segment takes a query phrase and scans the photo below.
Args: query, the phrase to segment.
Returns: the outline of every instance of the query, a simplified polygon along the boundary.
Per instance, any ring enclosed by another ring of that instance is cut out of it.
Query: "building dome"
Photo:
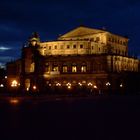
[[[32,32],[32,35],[29,39],[29,43],[33,46],[34,46],[40,42],[40,39],[38,33],[34,32],[33,34]]]

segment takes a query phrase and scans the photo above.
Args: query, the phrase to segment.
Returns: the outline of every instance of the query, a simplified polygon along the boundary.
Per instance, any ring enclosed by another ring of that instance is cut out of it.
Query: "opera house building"
[[[128,38],[108,32],[109,31],[89,28],[87,27],[81,26],[74,29],[63,35],[59,36],[56,40],[52,41],[41,42],[39,37],[37,33],[33,33],[26,44],[22,47],[21,59],[15,60],[17,61],[7,63],[7,68],[8,84],[11,85],[14,79],[19,83],[22,88],[27,91],[32,89],[45,90],[46,87],[66,87],[70,88],[82,86],[86,87],[90,87],[94,89],[103,90],[101,91],[108,89],[109,87],[113,90],[117,90],[121,88],[125,88],[127,86],[128,80],[129,75],[134,74],[139,72],[139,59],[129,56],[128,55]]]

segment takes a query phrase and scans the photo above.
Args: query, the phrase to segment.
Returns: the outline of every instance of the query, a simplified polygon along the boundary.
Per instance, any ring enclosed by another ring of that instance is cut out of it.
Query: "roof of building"
[[[66,38],[73,37],[77,37],[87,35],[100,33],[104,33],[107,32],[107,31],[96,29],[91,28],[82,26],[80,26],[74,29],[59,37],[58,39]]]

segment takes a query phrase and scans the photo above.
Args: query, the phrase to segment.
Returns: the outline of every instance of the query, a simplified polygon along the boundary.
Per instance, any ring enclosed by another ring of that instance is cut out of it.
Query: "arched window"
[[[35,63],[32,63],[30,67],[30,72],[34,72],[35,67]]]
[[[86,72],[87,71],[87,67],[86,63],[82,63],[81,68],[81,72]]]
[[[55,71],[59,71],[58,65],[59,64],[55,63],[54,62],[52,70]]]
[[[73,63],[72,66],[72,72],[75,73],[77,72],[77,67],[76,63]]]
[[[67,63],[63,63],[62,68],[62,72],[66,73],[67,71],[68,73],[68,67]]]

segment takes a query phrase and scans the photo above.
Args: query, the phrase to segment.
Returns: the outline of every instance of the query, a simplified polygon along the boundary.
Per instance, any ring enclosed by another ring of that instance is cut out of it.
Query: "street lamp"
[[[112,83],[108,82],[107,81],[106,86],[111,86],[111,84]]]
[[[97,86],[95,85],[92,87],[95,89],[97,89]]]
[[[110,88],[111,84],[112,83],[108,82],[106,84],[108,92],[110,92]]]
[[[121,89],[123,86],[122,82],[120,85]]]
[[[3,88],[5,86],[2,84],[0,84],[0,87]]]
[[[18,86],[18,82],[15,80],[13,80],[11,84],[11,87],[17,87]]]
[[[88,86],[92,86],[92,83],[90,82],[89,81]]]
[[[83,85],[79,82],[78,85],[81,86]]]
[[[37,88],[34,84],[33,89],[34,90],[38,89]]]
[[[67,83],[66,85],[68,89],[71,89],[71,83]]]

